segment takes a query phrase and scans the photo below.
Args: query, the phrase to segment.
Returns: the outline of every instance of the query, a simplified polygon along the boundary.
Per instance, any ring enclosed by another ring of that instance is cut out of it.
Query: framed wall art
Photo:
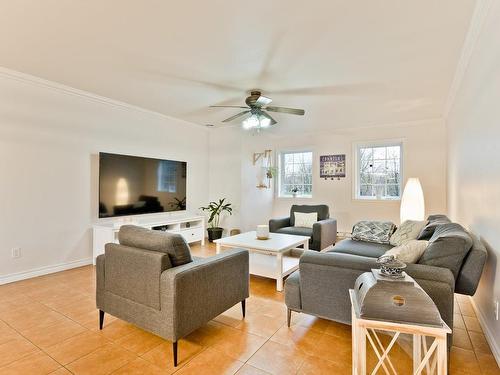
[[[346,164],[345,162],[346,158],[346,154],[339,154],[337,155],[324,155],[320,156],[320,178],[331,179],[337,178],[338,179],[342,178],[346,176]]]

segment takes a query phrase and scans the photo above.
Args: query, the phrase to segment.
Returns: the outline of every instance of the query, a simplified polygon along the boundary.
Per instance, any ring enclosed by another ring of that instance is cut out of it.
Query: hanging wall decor
[[[333,180],[335,178],[339,179],[346,176],[345,162],[346,154],[340,154],[338,155],[326,155],[320,156],[320,178],[329,179],[329,178]]]

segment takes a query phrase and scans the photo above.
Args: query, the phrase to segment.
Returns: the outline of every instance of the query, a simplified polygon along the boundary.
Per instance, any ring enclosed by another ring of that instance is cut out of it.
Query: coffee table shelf
[[[277,291],[283,291],[283,278],[298,269],[299,263],[299,258],[302,251],[308,250],[309,241],[309,237],[292,235],[277,233],[270,233],[268,240],[261,240],[257,239],[255,230],[253,231],[215,240],[217,253],[221,252],[223,247],[230,248],[240,248],[247,249],[250,253],[250,274],[275,279],[277,283]],[[303,247],[298,249],[299,245]]]

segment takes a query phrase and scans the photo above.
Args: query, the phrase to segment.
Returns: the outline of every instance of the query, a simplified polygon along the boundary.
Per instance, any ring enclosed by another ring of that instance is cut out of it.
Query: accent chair
[[[249,296],[249,255],[247,250],[233,249],[209,258],[192,258],[189,247],[182,236],[125,224],[119,231],[119,244],[111,243],[106,244],[104,254],[97,257],[96,266],[96,303],[99,310],[99,325],[102,330],[105,312],[173,342],[174,366],[177,366],[177,344],[179,339],[187,335],[236,304],[241,302],[243,318],[245,314],[245,301]]]
[[[337,219],[330,219],[329,208],[327,205],[292,205],[289,216],[281,218],[273,219],[269,220],[269,228],[270,232],[297,235],[310,236],[309,249],[312,250],[320,251],[334,244],[335,244],[337,236]],[[318,221],[312,225],[312,228],[301,227],[295,226],[295,212],[304,213],[312,213],[316,212],[318,215]]]

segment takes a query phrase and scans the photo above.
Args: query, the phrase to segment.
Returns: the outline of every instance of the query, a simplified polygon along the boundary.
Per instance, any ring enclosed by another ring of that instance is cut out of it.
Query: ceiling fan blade
[[[208,107],[221,108],[237,108],[248,109],[248,107],[244,106],[240,106],[224,105],[211,105]]]
[[[270,121],[270,125],[273,125],[277,123],[278,122],[267,113],[263,111],[259,112],[265,117],[269,119]]]
[[[261,94],[257,100],[256,99],[256,104],[261,107],[265,106],[271,103],[272,101],[272,99],[264,96],[262,95]]]
[[[239,113],[224,120],[221,122],[229,122],[237,118],[250,113],[252,112],[249,110],[248,110]]]
[[[384,86],[378,83],[370,82],[365,83],[343,84],[327,86],[309,87],[302,87],[279,90],[271,90],[271,94],[299,95],[320,96],[324,95],[327,96],[331,95],[346,96],[373,95],[377,95],[384,90]]]
[[[281,107],[269,106],[265,108],[263,108],[267,111],[283,113],[298,115],[304,115],[305,113],[306,112],[302,109],[300,109]]]

